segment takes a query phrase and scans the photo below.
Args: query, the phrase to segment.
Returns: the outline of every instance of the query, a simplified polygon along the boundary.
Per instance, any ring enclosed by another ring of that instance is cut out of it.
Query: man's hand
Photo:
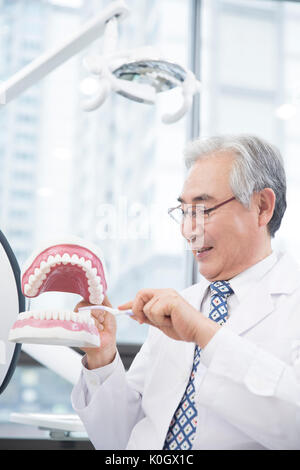
[[[174,339],[190,342],[195,342],[203,349],[220,327],[216,322],[205,317],[191,305],[173,289],[142,289],[137,294],[134,300],[126,303],[118,307],[120,309],[132,309],[134,315],[131,317],[141,323],[145,323],[157,327],[168,336]]]
[[[81,348],[86,353],[88,369],[92,369],[102,367],[112,362],[116,353],[116,321],[114,316],[103,310],[99,309],[90,311],[92,316],[93,316],[100,335],[100,348]],[[74,311],[78,311],[79,308],[93,305],[85,301],[82,301],[76,305]],[[106,296],[103,301],[103,305],[113,307]]]

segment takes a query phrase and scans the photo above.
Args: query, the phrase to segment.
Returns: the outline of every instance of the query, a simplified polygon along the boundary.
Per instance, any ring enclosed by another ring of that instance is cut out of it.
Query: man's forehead
[[[180,197],[177,199],[181,202],[185,202],[187,200],[194,202],[199,202],[203,201],[212,202],[216,201],[220,195],[230,189],[229,175],[235,157],[232,153],[226,152],[219,154],[214,154],[213,156],[204,158],[196,161],[190,169],[184,183]]]

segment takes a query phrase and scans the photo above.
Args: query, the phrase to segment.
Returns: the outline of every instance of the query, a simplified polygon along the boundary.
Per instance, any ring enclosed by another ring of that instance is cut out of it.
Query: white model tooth
[[[57,264],[60,265],[62,261],[62,260],[60,255],[58,254],[57,254],[54,259],[56,266]]]
[[[46,315],[45,316],[45,312],[43,311],[41,311],[39,315],[41,320],[44,320]]]
[[[48,265],[54,266],[53,265],[55,264],[55,260],[54,256],[50,255],[49,256],[47,260]]]
[[[47,262],[43,261],[42,261],[40,265],[40,269],[43,274],[46,274],[50,272],[50,267]]]
[[[85,321],[85,312],[81,312],[79,315],[79,321],[80,323],[84,323]]]
[[[42,276],[44,275],[41,275],[35,278],[34,287],[36,289],[38,289],[41,285],[43,281]]]
[[[92,291],[94,294],[98,296],[99,295],[103,292],[103,288],[102,290],[100,286],[93,286]]]
[[[71,260],[71,258],[69,254],[68,253],[64,253],[62,257],[62,262],[64,265],[68,264]]]
[[[92,293],[89,297],[89,302],[93,304],[96,304],[101,303],[101,301],[100,303],[97,297],[95,297]]]
[[[31,287],[27,282],[24,286],[24,292],[25,296],[26,296],[30,293]]]
[[[93,277],[88,277],[88,285],[94,287],[101,286],[102,288],[101,284],[101,281],[99,276],[91,276]]]
[[[79,263],[79,259],[78,255],[74,254],[73,254],[71,258],[71,263],[72,265],[77,264]]]
[[[82,323],[86,323],[87,322],[86,313],[85,311],[82,315]]]
[[[90,270],[92,269],[92,264],[90,260],[86,260],[85,263],[86,268]]]
[[[42,271],[38,268],[35,268],[34,273],[35,276],[38,277],[40,276],[41,272]]]
[[[85,272],[87,268],[86,267],[85,260],[82,256],[79,260],[78,265],[81,266],[81,267]]]
[[[101,290],[94,287],[89,287],[88,290],[90,293],[90,299],[92,296],[92,298],[97,301],[95,302],[91,302],[94,303],[98,303],[98,300],[95,299],[99,299],[99,298],[102,293],[103,292],[99,291]]]
[[[65,312],[63,311],[59,311],[58,317],[59,315],[59,320],[64,321],[65,319]]]
[[[29,277],[28,281],[31,286],[34,284],[35,280],[35,277],[32,273]]]
[[[36,296],[38,292],[38,288],[34,287],[34,289],[32,286],[30,293],[30,297],[34,297]]]
[[[94,275],[95,276],[97,276],[97,269],[96,268],[92,268],[91,271]]]
[[[70,312],[70,319],[74,322],[78,321],[77,320],[77,315],[79,315],[75,312]]]
[[[28,312],[22,312],[18,315],[17,320],[23,320],[29,318],[28,316]]]
[[[46,314],[46,318],[47,320],[51,320],[52,318],[52,312],[51,311],[47,311]]]
[[[70,311],[66,311],[65,314],[65,320],[70,321],[71,319],[71,312]]]
[[[87,315],[85,311],[82,316],[82,322],[87,323]]]
[[[38,311],[34,311],[33,313],[33,317],[36,319],[40,319],[40,316]]]
[[[41,283],[45,278],[46,280],[46,274],[39,269],[39,271],[36,267],[35,272],[36,282]]]
[[[57,311],[54,311],[52,315],[53,320],[58,320],[59,314]]]

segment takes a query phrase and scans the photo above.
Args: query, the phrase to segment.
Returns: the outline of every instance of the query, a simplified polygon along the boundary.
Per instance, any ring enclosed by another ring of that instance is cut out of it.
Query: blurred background
[[[288,208],[280,231],[273,243],[274,247],[287,249],[298,260],[298,198],[300,194],[300,132],[300,3],[291,1],[234,0],[126,0],[131,13],[119,26],[121,49],[152,45],[171,61],[191,69],[202,84],[202,93],[194,99],[193,110],[175,124],[166,125],[161,122],[163,112],[176,110],[181,99],[177,89],[161,94],[156,106],[136,103],[114,93],[97,111],[86,113],[80,107],[81,100],[94,92],[95,84],[81,65],[87,50],[76,56],[0,110],[0,228],[8,239],[21,266],[29,255],[46,240],[70,233],[98,245],[104,254],[108,275],[108,295],[114,307],[128,300],[142,287],[170,287],[180,290],[198,279],[189,252],[185,250],[177,228],[167,216],[167,209],[176,204],[185,175],[183,149],[189,139],[221,133],[253,133],[266,139],[280,148],[284,158],[288,183]],[[111,2],[104,0],[0,0],[0,80],[4,81],[44,52],[60,44],[77,32],[81,25],[99,12]],[[70,396],[72,385],[34,361],[23,353],[11,383],[0,399],[0,423],[7,423],[11,411],[71,413]],[[129,318],[120,318],[118,326],[118,341],[124,360],[128,366],[146,336],[148,327],[137,325]],[[73,308],[79,300],[78,296],[48,293],[31,302],[32,306]],[[101,53],[102,42],[101,38],[89,48],[89,52]],[[121,224],[124,213],[127,218],[126,226]]]

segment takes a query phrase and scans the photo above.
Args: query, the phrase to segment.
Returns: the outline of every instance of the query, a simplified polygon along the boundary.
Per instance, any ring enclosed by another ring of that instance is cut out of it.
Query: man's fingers
[[[154,294],[154,290],[152,289],[141,289],[137,294],[134,300],[132,305],[132,309],[135,319],[140,323],[145,323],[147,319],[147,318],[144,311],[144,306],[153,298]]]
[[[131,309],[132,307],[133,301],[130,301],[126,302],[126,303],[119,306],[118,305],[118,309],[123,310]]]
[[[145,305],[150,301],[155,294],[155,289],[142,289],[137,293],[135,298],[133,301],[129,301],[117,307],[121,310],[132,309],[133,313],[132,318],[136,320],[140,323],[144,323],[146,319],[146,318],[145,314],[143,310]]]
[[[107,296],[105,296],[102,303],[104,306],[111,307],[112,309],[112,306],[110,302],[111,301],[109,301]]]

